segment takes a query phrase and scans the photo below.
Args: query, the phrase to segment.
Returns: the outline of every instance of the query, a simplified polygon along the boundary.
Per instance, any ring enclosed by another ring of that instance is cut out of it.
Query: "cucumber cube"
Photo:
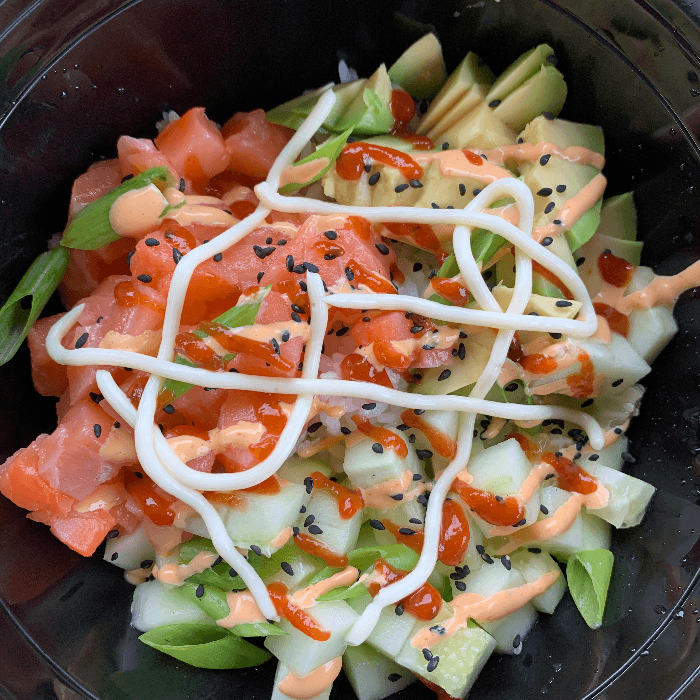
[[[656,489],[649,484],[633,477],[595,462],[592,466],[586,465],[586,470],[601,482],[609,492],[609,501],[605,507],[598,509],[588,509],[589,513],[606,521],[617,528],[627,528],[634,527],[642,521],[648,505]]]
[[[147,537],[142,527],[138,527],[133,533],[126,535],[121,535],[115,538],[107,540],[103,559],[125,570],[136,569],[140,567],[142,562],[148,560],[155,561],[155,549]]]
[[[331,476],[332,472],[331,468],[322,461],[314,458],[303,458],[297,455],[293,455],[285,461],[276,474],[281,478],[296,484],[304,484],[305,478],[315,471],[319,471],[327,477]]]
[[[453,698],[464,698],[496,646],[494,639],[485,631],[471,622],[446,639],[440,641],[431,648],[432,661],[428,661],[421,650],[411,645],[411,638],[427,626],[432,626],[444,621],[452,616],[454,610],[446,603],[436,618],[428,622],[418,621],[414,630],[395,659],[398,663],[442,688]],[[428,671],[429,664],[433,667],[435,657],[439,657],[437,665],[433,670]]]
[[[408,454],[405,459],[400,456],[392,449],[385,449],[379,454],[372,449],[374,442],[370,439],[364,439],[347,448],[343,468],[354,487],[367,488],[388,480],[401,479],[406,471],[409,470],[414,473],[419,471],[419,461],[414,448],[400,431],[392,431],[407,445]]]
[[[291,576],[288,572],[281,569],[271,576],[264,579],[266,584],[277,581],[284,583],[290,591],[295,591],[307,585],[314,576],[321,571],[321,567],[318,562],[317,558],[307,556],[301,553],[301,555],[287,562],[291,568],[292,572]]]
[[[359,511],[349,519],[345,519],[340,516],[337,498],[326,489],[314,489],[305,513],[298,515],[298,527],[303,530],[309,529],[309,533],[320,541],[336,554],[343,555],[355,547],[363,519],[363,510]],[[313,515],[313,521],[305,529],[304,524],[310,520]]]
[[[182,589],[165,585],[157,580],[152,580],[139,585],[135,589],[131,609],[132,616],[131,625],[143,633],[160,626],[175,624],[215,624],[215,620],[202,611],[200,607],[186,598],[182,593]]]
[[[546,552],[535,553],[525,549],[520,549],[510,555],[512,566],[518,570],[527,583],[532,583],[551,571],[557,570],[561,571],[556,561]],[[566,577],[562,574],[544,593],[534,597],[531,601],[536,610],[550,614],[553,613],[567,589]]]
[[[356,647],[348,646],[343,656],[343,669],[356,695],[359,700],[380,700],[396,693],[416,681],[415,675],[392,660],[379,653],[366,643]]]
[[[265,647],[271,652],[297,676],[304,677],[320,666],[337,657],[342,655],[345,649],[345,636],[359,616],[343,601],[317,602],[309,611],[312,616],[323,628],[331,633],[331,638],[323,642],[314,640],[295,628],[286,620],[281,621],[280,626],[289,635],[266,637]]]

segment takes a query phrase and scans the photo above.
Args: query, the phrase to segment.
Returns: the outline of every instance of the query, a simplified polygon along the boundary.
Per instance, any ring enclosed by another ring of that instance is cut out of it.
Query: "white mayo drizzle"
[[[143,469],[158,485],[202,515],[217,553],[239,572],[266,618],[279,619],[262,580],[235,548],[216,510],[194,489],[228,491],[256,485],[275,473],[295,448],[316,394],[369,399],[407,408],[453,410],[462,412],[457,454],[434,486],[426,515],[424,546],[417,567],[405,578],[382,589],[347,635],[348,644],[361,644],[373,630],[382,608],[411,594],[427,580],[437,560],[442,505],[453,480],[467,465],[476,413],[483,413],[504,419],[540,421],[549,418],[561,418],[584,427],[594,448],[601,449],[606,437],[597,422],[582,412],[550,406],[525,406],[492,402],[482,399],[498,377],[515,329],[565,333],[582,339],[596,332],[597,322],[590,298],[578,274],[532,238],[533,198],[525,184],[513,178],[503,178],[485,188],[464,210],[438,210],[403,207],[353,207],[295,197],[283,197],[277,193],[282,172],[289,167],[329,114],[336,98],[328,89],[274,163],[266,180],[254,189],[261,203],[255,212],[208,243],[186,254],[176,269],[170,287],[160,347],[156,358],[125,351],[94,348],[66,350],[60,342],[84,307],[76,307],[53,326],[45,342],[50,356],[59,363],[77,366],[92,365],[128,366],[151,373],[137,412],[106,370],[97,371],[99,390],[124,420],[135,428],[135,446]],[[174,345],[188,284],[197,265],[233,245],[264,222],[271,210],[361,216],[372,222],[392,221],[456,226],[453,244],[461,274],[482,310],[450,307],[409,296],[361,293],[324,295],[319,275],[307,274],[311,313],[311,331],[301,379],[274,378],[215,372],[173,364]],[[415,395],[363,382],[318,379],[318,368],[328,315],[327,306],[363,309],[409,310],[446,322],[499,329],[487,366],[469,397]],[[191,470],[178,458],[154,424],[157,395],[166,377],[201,386],[299,395],[289,418],[272,454],[249,471],[233,474],[207,474]],[[511,302],[504,314],[485,283],[470,251],[470,236],[473,228],[487,228],[512,243],[516,250],[516,280]],[[582,306],[579,320],[523,316],[531,291],[532,259],[554,272],[565,283]],[[520,214],[518,226],[481,211],[503,196],[515,198]]]

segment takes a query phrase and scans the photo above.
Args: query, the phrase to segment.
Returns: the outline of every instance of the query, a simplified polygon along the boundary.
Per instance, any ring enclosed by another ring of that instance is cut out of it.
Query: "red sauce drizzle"
[[[434,254],[441,263],[449,256],[442,247],[432,227],[426,224],[402,223],[382,223],[391,233],[392,237],[405,238],[411,240],[416,246]]]
[[[457,306],[463,306],[469,301],[470,295],[469,290],[463,285],[457,281],[448,278],[436,277],[431,280],[431,284],[435,292],[444,298],[450,301]]]
[[[324,488],[330,490],[333,495],[337,498],[339,511],[341,518],[347,520],[351,518],[364,507],[364,502],[359,491],[352,490],[336,482],[332,481],[320,472],[316,471],[310,475],[315,488]]]
[[[176,337],[174,346],[176,353],[185,356],[203,368],[213,371],[223,371],[224,367],[223,357],[221,357],[201,339],[190,333],[180,333]]]
[[[392,283],[381,275],[366,269],[351,257],[346,263],[346,269],[349,269],[353,275],[353,281],[350,283],[357,288],[361,283],[371,291],[375,293],[383,293],[394,294],[398,292]]]
[[[400,528],[390,520],[386,519],[381,521],[387,531],[388,531],[394,536],[398,543],[403,544],[419,554],[421,553],[424,543],[424,533],[419,530],[414,531],[414,534],[407,534],[400,532]]]
[[[397,262],[392,262],[390,266],[391,281],[395,281],[399,284],[402,284],[405,280],[405,276],[396,263]]]
[[[157,486],[149,477],[137,478],[133,472],[125,472],[125,486],[128,493],[138,504],[146,516],[157,526],[171,526],[175,518],[175,513],[169,508],[176,499]]]
[[[394,129],[403,129],[411,120],[415,113],[415,107],[413,99],[405,90],[399,89],[393,89],[391,95],[390,107],[394,120]]]
[[[624,288],[630,283],[635,267],[623,259],[615,256],[609,252],[604,252],[599,257],[597,263],[599,271],[603,280],[610,285],[620,288]]]
[[[483,165],[483,158],[477,154],[469,150],[463,149],[462,151],[466,158],[470,163],[474,165],[479,166]]]
[[[365,381],[374,383],[389,388],[394,388],[385,369],[377,370],[365,356],[356,353],[352,353],[343,359],[340,366],[342,378],[346,380]]]
[[[508,497],[498,500],[496,496],[485,491],[471,487],[457,478],[452,485],[452,490],[456,492],[475,513],[489,524],[500,526],[513,526],[524,518],[524,509],[514,497]]]
[[[366,158],[398,169],[407,180],[421,178],[424,170],[406,153],[393,149],[363,142],[355,142],[344,147],[336,162],[336,170],[340,177],[346,180],[358,180],[363,172]]]
[[[444,689],[436,684],[431,682],[420,676],[417,676],[418,680],[429,689],[437,694],[437,700],[460,700],[450,695]]]
[[[603,303],[598,302],[593,304],[596,314],[606,319],[609,325],[610,330],[627,338],[629,331],[629,318],[613,307]]]
[[[456,453],[457,445],[448,435],[430,425],[412,410],[405,410],[401,415],[401,419],[402,423],[416,429],[420,430],[425,436],[434,450],[441,456],[449,460],[453,459]]]
[[[237,219],[242,220],[254,212],[256,208],[256,204],[246,200],[240,200],[233,203],[229,206],[229,210]]]
[[[442,521],[438,552],[438,560],[448,566],[456,566],[461,564],[469,544],[470,536],[469,524],[462,508],[454,500],[445,500],[442,511]]]
[[[392,129],[390,133],[397,138],[412,144],[411,145],[414,150],[430,150],[435,147],[433,140],[426,136],[407,131]]]
[[[333,551],[326,545],[313,536],[303,532],[294,535],[294,540],[297,546],[303,551],[311,555],[321,558],[329,567],[336,568],[344,568],[348,565],[348,560],[347,556],[339,555]]]
[[[360,431],[371,439],[380,444],[385,449],[390,449],[403,459],[407,458],[408,452],[406,444],[400,437],[387,429],[372,425],[368,419],[362,416],[355,415],[351,417]]]
[[[267,586],[268,592],[278,614],[286,619],[297,629],[309,637],[317,641],[322,642],[329,640],[331,636],[330,632],[322,627],[309,613],[293,604],[288,595],[288,589],[282,582],[273,582]]]
[[[519,340],[517,332],[515,332],[507,354],[508,359],[512,360],[513,362],[520,363],[524,356],[524,352],[521,344]]]
[[[535,261],[532,261],[532,265],[533,271],[539,274],[550,282],[560,290],[565,299],[570,300],[574,299],[573,295],[563,282],[552,272]]]
[[[567,458],[563,457],[557,457],[553,452],[542,452],[539,447],[522,435],[517,433],[511,433],[505,439],[515,438],[531,461],[538,459],[552,466],[558,477],[558,484],[561,489],[582,494],[590,494],[597,490],[598,481],[575,463]]]
[[[575,398],[585,398],[591,395],[594,390],[594,378],[595,374],[594,367],[587,353],[580,351],[577,359],[581,364],[581,369],[577,373],[567,376],[567,383],[571,396]]]
[[[211,502],[220,503],[237,509],[242,507],[246,504],[245,499],[241,498],[236,492],[204,492],[203,494],[207,500]]]
[[[321,256],[331,256],[335,258],[339,257],[345,253],[345,249],[335,242],[324,238],[317,241],[312,246],[317,250]]]
[[[281,492],[281,487],[279,481],[275,475],[272,475],[262,482],[254,486],[239,490],[242,492],[251,493],[256,493],[266,495],[275,495]]]
[[[442,599],[437,590],[429,584],[427,582],[412,594],[401,601],[405,611],[422,620],[432,620],[437,616],[442,606]],[[384,585],[372,581],[368,589],[371,596],[375,597],[383,587],[400,580],[406,576],[408,572],[396,569],[387,563],[384,559],[380,558],[374,563],[374,569],[385,581]]]
[[[528,372],[532,374],[549,374],[557,369],[557,363],[555,359],[539,353],[525,355],[521,344],[516,333],[513,338],[507,356],[511,360],[519,364]]]

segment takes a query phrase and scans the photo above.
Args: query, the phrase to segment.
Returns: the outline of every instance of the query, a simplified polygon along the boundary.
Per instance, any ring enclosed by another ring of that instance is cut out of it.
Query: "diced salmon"
[[[264,111],[260,109],[248,113],[242,112],[234,114],[222,127],[221,134],[225,140],[225,144],[230,156],[230,170],[257,178],[264,179],[267,175],[273,163],[292,136],[294,131],[285,127],[268,122]]]
[[[217,427],[218,419],[227,391],[220,389],[214,389],[207,391],[202,387],[194,387],[179,398],[172,401],[172,405],[196,428],[202,430],[208,430]]]
[[[178,177],[178,170],[170,161],[166,154],[159,151],[151,139],[139,139],[128,136],[121,136],[117,143],[118,158],[121,177],[132,175],[137,175],[150,168],[163,166],[169,168],[174,176]]]
[[[225,170],[229,163],[230,157],[222,136],[215,124],[205,116],[205,109],[197,107],[189,110],[181,117],[167,125],[155,139],[155,144],[172,164],[176,171],[194,183],[201,183],[206,187],[206,181]]]
[[[51,515],[45,516],[41,512],[28,514],[30,518],[49,525],[53,534],[73,550],[87,557],[93,554],[109,532],[116,526],[117,520],[107,511],[100,509],[81,513],[73,511],[66,515]]]
[[[37,320],[32,327],[28,335],[28,343],[30,351],[32,378],[35,388],[40,395],[60,397],[68,387],[67,366],[56,363],[48,354],[45,343],[47,334],[56,321],[63,317],[63,313]]]
[[[109,159],[111,160],[98,161],[91,165],[86,172],[81,175],[75,180],[72,188],[69,215],[70,220],[84,207],[118,186],[121,178],[119,159]]]
[[[116,476],[119,471],[119,464],[109,461],[100,454],[100,449],[105,443],[112,428],[113,421],[103,410],[90,399],[85,399],[74,405],[67,413],[64,420],[51,435],[44,439],[37,449],[39,457],[38,473],[51,487],[79,501],[90,495],[101,484]]]
[[[7,459],[0,469],[0,493],[21,507],[29,510],[64,515],[70,512],[74,499],[51,485],[39,474],[40,454],[43,445],[50,436],[43,434],[38,437],[29,447],[21,449]]]

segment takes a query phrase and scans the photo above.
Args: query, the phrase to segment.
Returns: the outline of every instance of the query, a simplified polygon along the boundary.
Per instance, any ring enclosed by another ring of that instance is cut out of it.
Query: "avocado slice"
[[[603,128],[593,125],[577,123],[557,118],[552,120],[540,115],[528,123],[519,136],[527,143],[536,144],[542,142],[554,143],[558,148],[565,148],[571,146],[583,147],[604,155],[605,151]]]
[[[511,128],[519,131],[531,120],[544,112],[558,115],[562,108],[567,94],[567,87],[563,76],[553,65],[543,65],[536,74],[529,78],[506,97],[494,109],[494,115],[500,119]]]
[[[536,74],[554,52],[552,48],[546,44],[542,44],[523,54],[504,71],[493,84],[488,94],[488,101],[503,100],[522,84]]]
[[[479,84],[474,84],[439,120],[426,134],[431,138],[435,138],[447,130],[461,119],[466,116],[469,112],[483,103],[487,92],[487,86]]]
[[[269,122],[282,125],[294,129],[298,129],[316,104],[321,94],[327,90],[329,86],[324,86],[312,92],[293,99],[274,108],[266,113],[266,117]],[[336,96],[336,102],[322,126],[330,131],[338,131],[335,127],[337,120],[353,101],[360,92],[367,81],[365,78],[353,82],[336,85],[332,88]]]
[[[446,80],[447,74],[440,43],[434,33],[428,33],[409,47],[390,68],[388,72],[389,78],[403,88],[415,99],[422,99],[429,98],[437,92]]]
[[[599,230],[599,234],[627,241],[636,241],[637,235],[637,220],[636,209],[633,198],[633,192],[629,192],[606,199],[603,203]]]
[[[370,135],[386,133],[392,128],[394,120],[390,107],[391,101],[392,86],[384,64],[383,63],[366,82],[336,122],[334,130],[342,132],[349,128],[353,127],[353,133],[359,134]]]
[[[470,112],[451,127],[434,139],[438,143],[448,142],[450,148],[463,148],[467,146],[484,150],[515,143],[517,133],[494,115],[494,110],[485,103]]]
[[[432,101],[428,110],[419,123],[417,133],[424,134],[434,127],[449,110],[476,84],[491,86],[494,80],[494,75],[475,53],[470,51],[449,77],[440,91]]]

